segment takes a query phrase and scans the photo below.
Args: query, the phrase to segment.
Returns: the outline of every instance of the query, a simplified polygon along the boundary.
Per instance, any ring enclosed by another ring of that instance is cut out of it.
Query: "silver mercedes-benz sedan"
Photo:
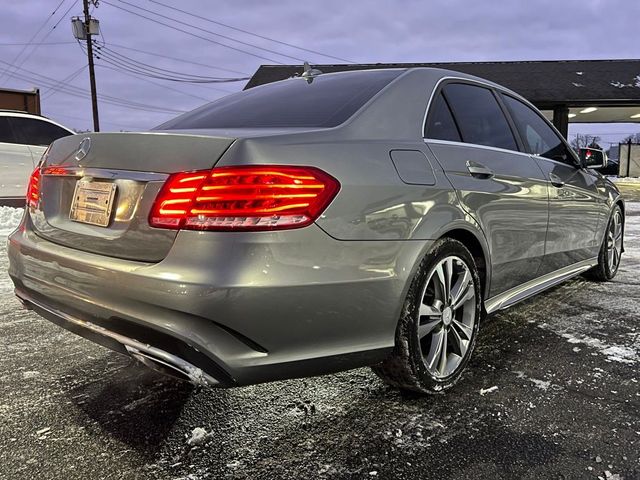
[[[526,100],[499,85],[452,71],[421,68],[372,70],[325,74],[317,71],[234,94],[183,115],[145,133],[95,133],[63,138],[52,144],[31,176],[25,215],[18,229],[9,237],[10,274],[19,300],[48,320],[93,341],[136,358],[148,366],[202,385],[235,386],[370,366],[388,384],[421,392],[439,392],[455,384],[468,362],[484,315],[510,306],[583,271],[598,281],[615,276],[623,249],[624,204],[616,187],[594,169],[607,163],[602,153],[594,150],[578,157],[548,121]]]

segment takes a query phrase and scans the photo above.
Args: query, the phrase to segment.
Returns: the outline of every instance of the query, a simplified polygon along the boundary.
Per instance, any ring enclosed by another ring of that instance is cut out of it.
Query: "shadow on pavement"
[[[110,435],[144,454],[150,455],[156,452],[157,448],[169,435],[185,404],[195,388],[188,383],[163,376],[124,358],[122,362],[125,366],[106,373],[99,380],[73,388],[68,393],[71,401],[78,410],[92,420],[91,424],[96,425]],[[104,358],[93,361],[103,365],[84,365],[88,368],[70,372],[73,378],[87,376],[87,371],[104,370]]]

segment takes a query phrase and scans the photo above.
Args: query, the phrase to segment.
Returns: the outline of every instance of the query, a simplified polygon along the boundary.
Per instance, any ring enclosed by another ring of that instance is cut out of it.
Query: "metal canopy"
[[[542,110],[551,110],[555,125],[566,135],[567,122],[588,123],[630,122],[640,123],[640,59],[623,60],[575,60],[553,61],[491,62],[439,63],[406,63],[323,65],[312,65],[325,73],[364,69],[428,67],[443,68],[475,75],[498,83],[517,92],[529,100]],[[262,65],[248,82],[245,89],[298,75],[303,73],[303,65]],[[596,107],[592,112],[580,113],[588,107]]]

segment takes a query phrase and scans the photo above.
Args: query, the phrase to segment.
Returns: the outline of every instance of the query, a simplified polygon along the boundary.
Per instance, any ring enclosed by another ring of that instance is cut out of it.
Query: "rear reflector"
[[[40,197],[40,182],[41,176],[40,165],[33,170],[33,171],[30,177],[28,186],[27,191],[26,198],[27,206],[33,208],[37,208],[39,203]]]
[[[215,168],[211,170],[179,173],[170,176],[157,196],[150,215],[150,225],[157,228],[207,230],[268,230],[304,227],[314,222],[335,196],[340,186],[337,180],[317,168],[296,166],[232,166]]]

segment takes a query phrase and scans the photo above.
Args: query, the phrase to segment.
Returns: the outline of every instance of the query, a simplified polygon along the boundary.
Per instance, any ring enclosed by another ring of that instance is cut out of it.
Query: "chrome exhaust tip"
[[[189,382],[197,386],[218,386],[219,382],[201,369],[178,357],[153,347],[148,347],[147,351],[143,351],[135,347],[128,345],[124,345],[130,356],[141,363],[145,366],[161,374]]]
[[[29,303],[19,295],[16,295],[16,297],[20,303],[23,309],[28,310],[33,310],[33,309]]]

